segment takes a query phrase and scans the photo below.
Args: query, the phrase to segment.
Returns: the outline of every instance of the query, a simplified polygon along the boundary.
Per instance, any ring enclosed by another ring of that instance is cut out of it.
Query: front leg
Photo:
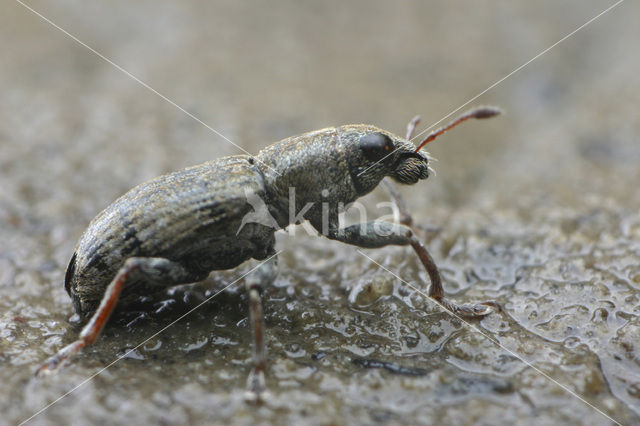
[[[398,209],[399,215],[399,222],[404,225],[411,227],[413,227],[413,219],[407,208],[406,204],[397,187],[389,178],[382,179],[382,183]]]
[[[445,298],[439,271],[433,259],[421,241],[416,238],[412,229],[406,226],[383,221],[372,221],[355,225],[344,228],[334,228],[329,230],[328,238],[365,248],[377,248],[389,245],[411,245],[423,264],[431,280],[431,284],[428,295],[454,314],[467,317],[481,317],[487,315],[493,311],[492,307],[496,303],[488,302],[477,304],[469,304],[459,305],[449,301]]]

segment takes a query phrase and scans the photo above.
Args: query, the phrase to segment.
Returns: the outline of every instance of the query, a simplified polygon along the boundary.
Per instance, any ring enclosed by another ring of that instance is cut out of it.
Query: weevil
[[[410,122],[405,139],[371,125],[347,125],[319,130],[288,138],[266,147],[255,156],[239,155],[225,157],[158,177],[134,187],[115,201],[93,219],[76,246],[65,274],[65,288],[72,300],[76,312],[87,322],[76,341],[65,347],[39,367],[36,374],[53,371],[84,347],[94,342],[116,307],[177,285],[204,280],[211,271],[233,268],[250,259],[265,261],[245,279],[253,337],[253,367],[248,382],[248,390],[258,397],[264,389],[265,356],[261,296],[262,290],[276,279],[275,235],[277,229],[306,219],[320,233],[330,239],[365,248],[377,248],[389,245],[411,245],[426,269],[431,281],[429,296],[455,314],[470,317],[482,317],[492,312],[493,302],[459,305],[445,299],[439,272],[432,258],[410,225],[409,215],[404,211],[405,225],[377,220],[340,228],[338,218],[342,207],[369,193],[387,176],[402,184],[412,185],[429,176],[429,155],[420,150],[426,143],[468,118],[489,118],[500,112],[493,107],[481,107],[470,111],[448,125],[431,133],[416,148],[410,140],[418,121]],[[277,226],[243,219],[253,211],[247,196],[248,192],[261,199]],[[398,204],[404,205],[391,184],[391,191]],[[290,214],[304,209],[304,216]],[[295,190],[295,199],[290,198],[291,187]]]

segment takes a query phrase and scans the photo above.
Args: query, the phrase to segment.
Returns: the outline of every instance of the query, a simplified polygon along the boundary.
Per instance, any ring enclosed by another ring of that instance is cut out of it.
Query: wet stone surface
[[[500,105],[508,114],[491,121],[468,123],[429,146],[438,175],[403,191],[424,240],[442,271],[445,290],[455,302],[495,300],[504,310],[467,324],[449,315],[420,294],[428,289],[428,277],[410,248],[392,247],[364,252],[395,275],[385,271],[351,247],[306,234],[302,227],[277,235],[280,271],[276,283],[265,292],[270,400],[258,408],[242,400],[252,361],[246,297],[239,282],[168,328],[164,328],[252,268],[251,261],[232,271],[215,272],[203,283],[180,287],[114,316],[99,340],[58,373],[41,379],[32,376],[39,363],[76,337],[81,328],[63,286],[64,271],[76,242],[91,218],[128,188],[153,176],[240,151],[18,5],[7,3],[0,22],[0,212],[0,424],[18,424],[69,392],[26,424],[349,424],[610,424],[594,407],[623,424],[640,422],[640,142],[640,102],[638,4],[627,1],[476,101]],[[250,5],[126,2],[92,5],[68,2],[36,3],[32,6],[251,152],[281,138],[313,129],[353,122],[368,122],[399,133],[416,112],[432,123],[607,7],[598,1],[518,5],[442,2],[395,5],[391,3],[305,4],[283,1],[261,11]],[[374,206],[388,197],[378,189],[366,201],[371,217],[389,213]]]

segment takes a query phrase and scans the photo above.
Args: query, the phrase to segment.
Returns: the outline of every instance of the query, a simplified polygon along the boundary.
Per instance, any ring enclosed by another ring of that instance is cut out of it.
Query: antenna
[[[490,118],[500,114],[502,112],[499,108],[488,106],[475,108],[465,113],[447,125],[436,130],[429,134],[419,145],[415,151],[416,153],[428,143],[432,141],[436,138],[462,122],[471,118],[482,119]]]

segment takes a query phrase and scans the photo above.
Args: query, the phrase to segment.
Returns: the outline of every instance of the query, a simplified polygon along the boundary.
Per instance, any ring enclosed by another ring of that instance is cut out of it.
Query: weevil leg
[[[501,311],[500,307],[496,302],[490,301],[477,304],[467,304],[459,305],[452,302],[444,297],[444,291],[440,274],[438,268],[430,254],[427,250],[423,243],[412,235],[410,243],[412,247],[420,259],[430,278],[431,284],[428,295],[450,311],[458,315],[466,317],[481,317],[489,314],[494,310]]]
[[[123,288],[130,282],[144,280],[166,286],[174,285],[198,281],[204,278],[201,274],[192,274],[179,264],[164,258],[156,258],[134,257],[126,260],[121,268],[106,289],[105,293],[98,307],[88,322],[83,328],[77,340],[62,349],[39,367],[34,374],[39,375],[52,372],[58,368],[80,351],[83,347],[93,344],[104,327],[116,306]]]
[[[265,399],[266,389],[265,381],[266,363],[266,351],[264,335],[264,319],[261,300],[261,295],[265,287],[271,284],[275,280],[277,273],[277,262],[276,257],[271,257],[268,261],[264,263],[252,273],[246,277],[245,284],[249,297],[249,313],[253,336],[253,369],[248,377],[245,398],[248,402],[259,403]]]
[[[383,221],[373,221],[342,228],[329,229],[328,237],[345,243],[365,248],[377,248],[389,245],[411,245],[421,261],[432,281],[428,295],[454,314],[466,317],[481,317],[487,315],[500,306],[493,302],[486,302],[478,304],[470,304],[458,305],[445,298],[439,271],[435,263],[426,248],[416,236],[410,227]]]
[[[397,206],[400,215],[399,222],[404,225],[411,227],[413,226],[413,219],[407,208],[406,204],[397,187],[389,178],[384,178],[382,182],[389,195]]]

